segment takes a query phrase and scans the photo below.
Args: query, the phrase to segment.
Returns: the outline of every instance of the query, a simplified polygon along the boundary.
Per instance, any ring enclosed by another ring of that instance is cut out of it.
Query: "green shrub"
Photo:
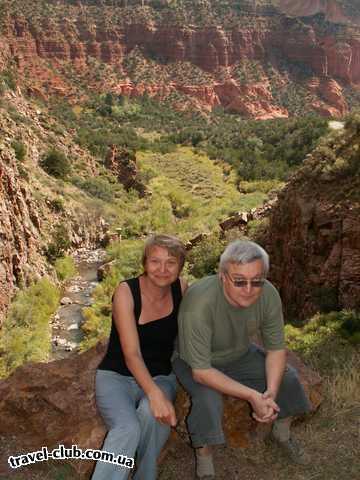
[[[339,331],[342,336],[350,341],[350,343],[356,344],[360,344],[360,312],[351,310],[344,310],[340,312],[339,311],[340,323],[341,321]]]
[[[44,278],[33,285],[18,293],[11,305],[0,334],[0,377],[7,376],[20,365],[31,361],[38,362],[48,360],[51,347],[51,327],[49,321],[51,317],[57,309],[59,302],[59,291],[48,279]]]
[[[71,181],[78,187],[85,191],[88,194],[92,196],[100,199],[107,202],[112,202],[114,195],[114,187],[110,184],[108,180],[103,178],[98,177],[83,179],[79,177],[73,177]]]
[[[24,161],[26,157],[27,151],[26,145],[20,141],[14,140],[11,145],[15,152],[15,155],[18,161],[19,160],[20,162]]]
[[[272,180],[261,180],[248,182],[246,181],[241,181],[239,185],[239,190],[243,193],[248,193],[259,192],[268,193],[272,190],[277,190],[283,187],[284,183],[274,179]]]
[[[54,263],[58,257],[63,257],[67,250],[70,248],[71,244],[68,232],[64,224],[59,224],[54,231],[53,236],[52,242],[49,243],[45,251],[45,255],[50,263]]]
[[[4,87],[13,90],[17,89],[16,88],[16,78],[14,72],[9,69],[5,70],[3,70],[0,75],[0,80],[2,80]]]
[[[64,212],[65,210],[64,202],[62,198],[60,197],[56,198],[49,201],[49,206],[53,212],[58,213]]]
[[[64,153],[60,151],[55,149],[50,149],[40,163],[40,165],[48,174],[53,176],[57,178],[65,179],[71,171],[71,165],[68,159]]]
[[[342,310],[328,313],[319,313],[312,317],[303,327],[298,328],[288,324],[285,328],[286,337],[290,348],[298,351],[306,355],[311,353],[316,355],[321,349],[324,344],[334,339],[339,343],[340,336],[353,344],[360,344],[360,313],[353,310]]]
[[[188,255],[189,269],[189,273],[195,277],[198,278],[216,273],[217,271],[220,256],[224,249],[224,243],[215,236],[206,238],[193,248]]]
[[[75,276],[77,271],[73,257],[67,256],[66,257],[60,258],[56,260],[54,265],[58,279],[61,281],[65,280],[74,276]]]

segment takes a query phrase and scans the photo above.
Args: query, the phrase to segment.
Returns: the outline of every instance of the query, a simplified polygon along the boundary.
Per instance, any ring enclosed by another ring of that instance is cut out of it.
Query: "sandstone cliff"
[[[360,84],[360,58],[359,25],[340,25],[340,14],[333,14],[335,2],[310,2],[293,2],[287,1],[274,8],[269,2],[245,2],[237,11],[231,2],[223,2],[229,14],[220,16],[216,2],[208,2],[208,11],[197,24],[191,23],[182,10],[178,11],[165,2],[167,7],[159,11],[150,5],[142,8],[137,5],[126,8],[111,9],[105,2],[102,8],[87,5],[77,6],[64,2],[49,5],[46,11],[39,9],[36,1],[31,8],[24,4],[21,13],[12,14],[5,10],[0,41],[5,47],[2,53],[3,58],[14,60],[20,73],[28,76],[27,85],[30,93],[46,96],[53,93],[66,96],[76,103],[82,95],[77,82],[85,82],[91,90],[116,92],[126,95],[141,95],[145,92],[163,99],[174,91],[186,95],[197,108],[211,109],[219,105],[247,116],[258,118],[283,117],[293,113],[283,98],[289,87],[303,91],[303,108],[317,111],[329,116],[343,115],[349,108],[342,87]],[[322,89],[315,90],[311,87],[314,83],[335,82],[339,87],[331,90],[331,95],[323,94]],[[317,12],[325,12],[329,17],[329,22],[318,16]],[[302,19],[287,17],[282,11],[294,16],[300,15]],[[192,9],[196,12],[200,4],[195,4]],[[265,4],[256,8],[255,3]]]
[[[272,262],[271,278],[280,289],[288,320],[305,319],[320,310],[327,311],[341,308],[360,309],[360,303],[360,135],[359,120],[354,119],[348,122],[345,133],[337,134],[326,143],[318,147],[280,194],[277,202],[270,216],[270,226],[267,242]]]
[[[47,116],[46,112],[36,108],[23,97],[20,90],[13,92],[9,90],[3,95],[0,110],[0,233],[1,237],[0,252],[0,327],[7,306],[17,288],[26,286],[46,273],[51,274],[51,269],[47,264],[44,254],[45,249],[51,241],[58,225],[65,225],[71,247],[99,244],[104,234],[105,225],[98,212],[87,210],[86,201],[69,201],[59,197],[72,187],[61,186],[39,167],[39,161],[51,144],[63,150],[74,159],[81,158],[90,172],[95,172],[95,166],[92,158],[73,143],[70,137],[56,131],[56,123]],[[22,145],[26,150],[25,158],[16,158],[16,144]]]
[[[329,22],[339,23],[358,24],[360,21],[360,13],[354,2],[349,1],[325,0],[274,0],[274,4],[278,6],[280,10],[288,15],[295,16],[311,16],[322,13]]]

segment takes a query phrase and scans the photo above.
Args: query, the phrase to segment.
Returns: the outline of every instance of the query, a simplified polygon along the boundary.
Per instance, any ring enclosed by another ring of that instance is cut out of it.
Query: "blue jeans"
[[[104,370],[96,370],[96,400],[98,409],[108,429],[108,432],[103,445],[103,450],[118,455],[125,455],[130,458],[135,458],[136,470],[133,480],[155,480],[157,472],[157,458],[170,433],[170,427],[159,423],[153,416],[151,412],[148,399],[133,377],[124,376],[112,371]],[[98,461],[91,480],[127,480],[131,469],[110,463]],[[174,401],[176,392],[176,377],[172,373],[168,375],[159,375],[152,378],[162,390],[170,401]]]

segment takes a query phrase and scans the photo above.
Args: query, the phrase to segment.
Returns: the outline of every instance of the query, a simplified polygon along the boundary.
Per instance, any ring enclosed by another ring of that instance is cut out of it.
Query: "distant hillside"
[[[12,72],[30,96],[46,99],[53,95],[67,97],[75,104],[91,92],[111,92],[125,96],[141,96],[145,93],[158,99],[171,98],[176,109],[195,108],[206,111],[221,107],[246,117],[261,119],[282,118],[314,111],[326,116],[341,116],[360,103],[360,96],[356,86],[360,84],[359,6],[356,1],[328,2],[211,0],[166,0],[76,1],[12,0],[1,0],[0,70]]]

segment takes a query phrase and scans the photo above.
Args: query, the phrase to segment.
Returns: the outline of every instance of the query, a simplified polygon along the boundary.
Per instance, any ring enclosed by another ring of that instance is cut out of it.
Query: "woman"
[[[120,283],[113,296],[113,314],[110,338],[107,352],[96,373],[96,394],[97,406],[109,430],[102,449],[116,455],[125,455],[129,458],[136,458],[136,471],[133,480],[156,480],[157,458],[170,433],[170,426],[176,426],[176,417],[173,402],[176,390],[176,379],[171,370],[171,357],[177,332],[177,311],[187,284],[179,276],[185,261],[185,247],[177,238],[167,235],[155,235],[146,242],[143,257],[144,273],[138,277]],[[98,461],[93,475],[92,480],[123,480],[129,477],[129,469],[115,464]]]

